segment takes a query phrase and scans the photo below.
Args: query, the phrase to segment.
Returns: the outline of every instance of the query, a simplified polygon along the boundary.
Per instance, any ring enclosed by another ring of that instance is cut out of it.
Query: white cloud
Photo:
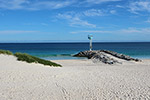
[[[84,11],[83,14],[85,16],[103,16],[104,14],[104,12],[102,10],[98,9],[89,9],[91,10]]]
[[[110,31],[106,31],[94,30],[84,30],[86,31],[81,31],[69,32],[74,34],[81,33],[110,33]]]
[[[126,8],[124,6],[120,5],[116,5],[117,8]]]
[[[74,13],[76,12],[68,12],[63,14],[59,14],[58,13],[57,18],[63,19],[67,19],[65,20],[69,21],[70,26],[78,26],[91,27],[96,27],[96,25],[90,23],[84,20],[83,21],[80,17],[82,16],[79,14]]]
[[[118,33],[141,33],[145,31],[145,29],[141,29],[131,28],[127,28],[129,29],[125,29],[117,30]]]
[[[142,1],[131,2],[129,6],[130,12],[138,14],[139,11],[146,11],[150,12],[150,1],[144,1],[146,0]]]
[[[11,9],[9,10],[16,9],[23,9],[24,8],[23,4],[27,4],[30,3],[26,0],[0,0],[0,8],[7,9]]]
[[[56,16],[56,18],[63,19],[67,20],[68,22],[69,20],[70,26],[84,26],[91,27],[94,28],[92,27],[96,28],[97,26],[88,22],[89,21],[84,20],[84,18],[89,17],[101,16],[105,16],[109,14],[114,14],[117,12],[114,10],[110,10],[106,11],[108,10],[94,9],[89,9],[89,10],[74,12],[75,11],[70,12],[60,13]]]
[[[70,32],[74,34],[81,33],[102,33],[100,34],[105,33],[103,34],[107,33],[110,34],[108,33],[119,34],[150,34],[150,28],[129,28],[127,29],[123,29],[111,31],[107,31],[103,30],[105,31],[97,30],[92,30],[80,31]]]
[[[18,30],[3,30],[5,31],[0,31],[0,34],[21,34],[24,33],[22,34],[27,33],[39,33],[39,31],[30,31]]]
[[[111,2],[122,1],[120,0],[86,0],[86,2],[92,4],[90,3],[95,4],[100,4],[106,2]]]
[[[121,0],[0,0],[0,8],[2,9],[17,10],[36,10],[51,9],[57,9],[67,7],[69,6],[76,7],[78,6],[79,8],[82,4],[82,7],[87,5],[91,5],[92,6],[96,4],[99,4],[107,2],[112,2],[123,1]]]
[[[48,26],[48,24],[44,22],[40,23],[34,23],[30,22],[32,23],[24,23],[23,25],[33,26],[40,25],[44,26]]]
[[[110,10],[111,15],[112,14],[116,14],[116,10]]]
[[[32,10],[36,9],[34,10],[47,9],[57,9],[69,6],[75,2],[73,1],[39,1],[41,2],[37,2],[32,4],[30,9],[34,9]]]
[[[79,19],[81,18],[75,17],[77,18],[73,18],[69,21],[71,22],[70,25],[73,26],[78,26],[91,27],[93,28],[97,26],[95,25],[90,23],[84,20]]]
[[[47,1],[49,0],[43,1],[42,0],[40,1],[23,0],[0,0],[0,8],[4,9],[15,10],[19,9],[28,10],[35,10],[50,9],[57,9],[62,8],[68,6],[70,6],[73,2],[74,4],[74,0],[70,0],[69,2],[69,0],[63,1]]]

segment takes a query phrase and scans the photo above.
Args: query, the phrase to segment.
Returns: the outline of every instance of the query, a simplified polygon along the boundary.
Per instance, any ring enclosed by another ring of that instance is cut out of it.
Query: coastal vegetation
[[[37,63],[45,65],[59,67],[63,67],[61,65],[47,60],[41,59],[37,57],[29,55],[30,54],[22,53],[17,53],[13,54],[11,51],[7,50],[0,50],[0,54],[12,55],[16,56],[18,61],[24,61],[28,63]]]
[[[20,53],[15,53],[14,55],[16,56],[18,61],[25,61],[29,63],[39,63],[45,65],[54,66],[58,67],[56,66],[61,67],[61,65],[59,64],[57,64],[53,62],[47,60],[41,59],[37,57],[29,55],[30,54]]]
[[[0,54],[2,54],[13,55],[13,53],[8,50],[0,50]]]

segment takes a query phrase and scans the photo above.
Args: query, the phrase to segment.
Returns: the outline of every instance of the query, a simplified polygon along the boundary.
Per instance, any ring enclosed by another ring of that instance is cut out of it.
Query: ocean
[[[85,58],[72,57],[72,55],[77,53],[81,51],[88,50],[89,50],[89,43],[0,43],[0,49],[9,50],[13,52],[14,53],[16,52],[27,53],[31,55],[36,56],[47,60],[51,60],[68,59],[83,59]],[[150,58],[150,42],[123,42],[103,43],[105,42],[100,43],[96,42],[98,43],[93,43],[93,50],[100,50],[102,49],[109,50],[124,54],[128,55],[132,57],[143,59],[147,59]]]

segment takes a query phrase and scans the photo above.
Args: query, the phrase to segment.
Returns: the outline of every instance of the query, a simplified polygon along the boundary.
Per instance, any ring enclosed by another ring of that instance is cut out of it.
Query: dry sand
[[[45,66],[38,64],[30,64],[23,62],[17,61],[15,57],[11,56],[4,55],[0,55],[0,100],[150,100],[150,60],[143,60],[143,62],[137,62],[139,63],[131,62],[125,62],[122,64],[111,65],[107,65],[100,63],[94,63],[90,60],[57,60],[53,61],[63,65],[63,67],[51,67]]]

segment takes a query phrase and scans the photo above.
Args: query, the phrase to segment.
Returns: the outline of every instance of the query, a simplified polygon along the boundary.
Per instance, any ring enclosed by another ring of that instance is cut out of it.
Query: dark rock
[[[94,60],[100,61],[106,64],[110,64],[119,63],[118,61],[113,59],[113,58],[108,57],[108,56],[101,52],[102,53],[98,53],[92,56],[94,57],[90,58]]]
[[[133,58],[132,58],[129,56],[117,53],[112,51],[106,50],[101,50],[101,51],[116,57],[124,60],[131,61],[137,61],[135,62],[141,61],[141,60]]]
[[[92,56],[96,54],[96,51],[82,51],[77,54],[73,56],[76,57],[88,57],[86,58],[91,59]]]
[[[117,58],[122,59],[128,61],[137,61],[135,62],[141,61],[141,60],[133,58],[132,58],[129,56],[117,53],[112,51],[106,50],[97,50],[93,51],[82,51],[75,55],[73,56],[76,57],[87,57],[88,59],[92,59],[96,61],[100,61],[106,64],[109,64],[120,63],[120,62],[106,55],[108,54]]]

